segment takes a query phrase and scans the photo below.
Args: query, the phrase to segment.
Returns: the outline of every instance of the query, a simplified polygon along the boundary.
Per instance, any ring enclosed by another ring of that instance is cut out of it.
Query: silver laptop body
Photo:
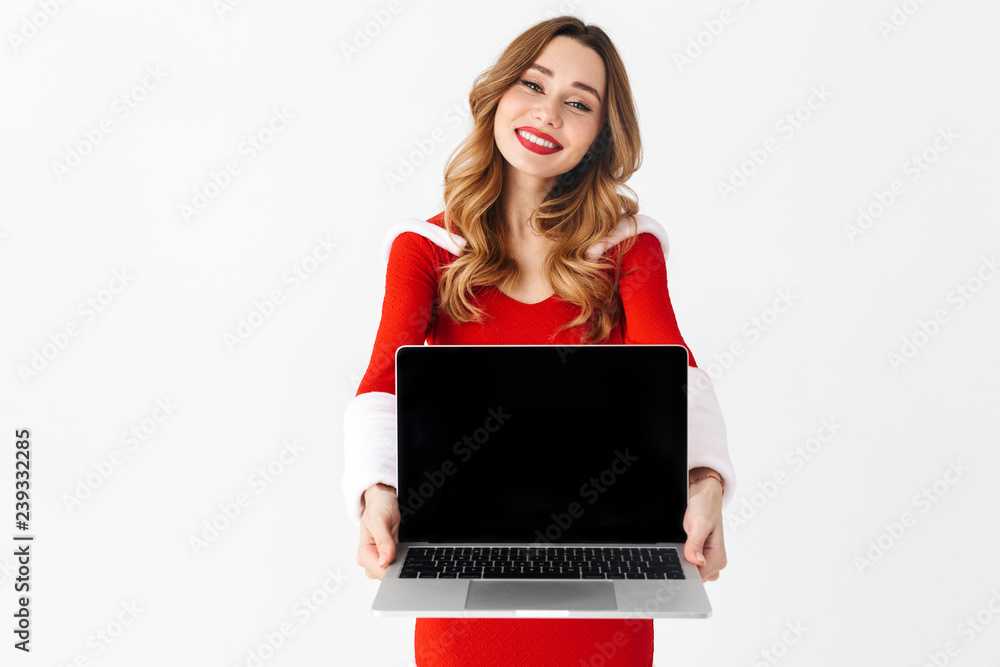
[[[396,351],[397,443],[397,495],[402,515],[396,556],[385,572],[371,609],[375,616],[577,618],[709,618],[712,612],[698,568],[685,560],[683,518],[687,503],[687,350],[681,345],[405,345]]]

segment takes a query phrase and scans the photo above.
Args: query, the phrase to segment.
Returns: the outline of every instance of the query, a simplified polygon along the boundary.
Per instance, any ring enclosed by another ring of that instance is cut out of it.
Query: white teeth
[[[520,136],[538,145],[549,148],[558,148],[558,146],[553,143],[536,137],[532,134],[516,130],[519,135]]]

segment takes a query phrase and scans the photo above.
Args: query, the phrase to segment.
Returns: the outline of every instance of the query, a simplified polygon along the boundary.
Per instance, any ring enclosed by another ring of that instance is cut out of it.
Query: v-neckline
[[[496,292],[509,301],[520,305],[529,307],[542,305],[550,301],[557,296],[554,292],[545,299],[541,301],[532,303],[523,302],[513,298],[505,293],[496,286],[491,286]]]

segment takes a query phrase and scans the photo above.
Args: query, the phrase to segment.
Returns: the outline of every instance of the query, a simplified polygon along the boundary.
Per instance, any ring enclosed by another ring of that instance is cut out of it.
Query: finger
[[[378,562],[380,557],[376,543],[369,531],[367,525],[370,521],[368,517],[363,517],[362,520],[360,541],[357,559],[358,564],[365,568],[368,578],[380,578],[385,571],[385,567],[380,567]]]
[[[706,543],[703,553],[707,559],[707,565],[717,571],[723,569],[727,563],[726,553],[724,547],[717,547],[710,543]]]
[[[395,541],[392,535],[387,534],[385,541],[378,543],[378,566],[383,570],[394,561],[396,549]]]
[[[690,562],[702,566],[707,565],[707,559],[704,553],[705,549],[704,545],[707,535],[703,535],[696,527],[690,533],[684,547],[685,558]]]
[[[703,546],[703,552],[707,560],[707,566],[710,571],[716,573],[725,567],[727,563],[725,546],[723,538],[721,525],[718,525],[708,536]]]
[[[356,562],[367,570],[377,566],[378,556],[378,552],[375,543],[365,525],[365,521],[363,516],[361,527],[358,551],[356,557]]]
[[[357,562],[368,571],[373,572],[379,569],[378,561],[379,559],[379,555],[375,547],[374,543],[359,550]]]
[[[375,559],[377,566],[381,568],[392,562],[395,556],[395,542],[393,534],[390,530],[387,520],[382,516],[375,516],[370,520],[368,525],[375,548],[377,552]]]

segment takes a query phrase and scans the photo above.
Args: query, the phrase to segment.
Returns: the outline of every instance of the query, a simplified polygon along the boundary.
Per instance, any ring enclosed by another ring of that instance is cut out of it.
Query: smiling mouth
[[[519,130],[515,130],[516,134],[520,137],[540,147],[552,150],[561,150],[562,147],[550,141],[538,137],[531,133]]]
[[[540,156],[548,156],[560,152],[563,147],[548,139],[543,139],[524,129],[518,128],[515,131],[515,135],[522,147],[531,152]]]

